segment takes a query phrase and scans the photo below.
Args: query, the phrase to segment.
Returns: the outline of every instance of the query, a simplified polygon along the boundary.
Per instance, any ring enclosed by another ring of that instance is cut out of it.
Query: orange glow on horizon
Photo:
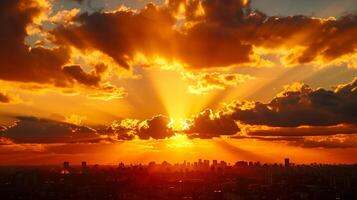
[[[175,136],[170,137],[167,145],[170,149],[171,148],[175,149],[179,151],[188,151],[186,150],[193,147],[193,144],[187,136],[188,135],[182,134],[177,133]]]

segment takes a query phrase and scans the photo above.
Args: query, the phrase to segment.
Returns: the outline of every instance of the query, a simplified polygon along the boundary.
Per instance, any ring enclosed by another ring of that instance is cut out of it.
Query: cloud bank
[[[354,79],[351,83],[339,86],[334,90],[328,90],[321,88],[315,90],[304,84],[296,83],[285,87],[285,90],[276,96],[273,100],[268,103],[254,102],[245,102],[237,101],[230,104],[226,107],[227,112],[234,120],[238,120],[246,124],[261,125],[265,125],[275,127],[294,127],[306,125],[311,126],[328,126],[342,124],[357,124],[357,79]]]

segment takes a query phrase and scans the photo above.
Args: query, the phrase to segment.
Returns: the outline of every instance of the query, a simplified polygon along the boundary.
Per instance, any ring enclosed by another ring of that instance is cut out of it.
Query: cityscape
[[[290,162],[288,157],[281,163],[265,164],[258,162],[239,161],[233,164],[215,160],[211,161],[200,159],[194,162],[184,162],[176,164],[171,164],[167,162],[129,165],[119,162],[117,166],[111,165],[89,165],[84,161],[80,163],[70,163],[66,160],[62,166],[0,167],[0,193],[1,199],[12,200],[24,199],[39,200],[43,199],[74,200],[88,199],[115,200],[134,200],[139,199],[166,200],[235,200],[252,199],[281,200],[287,199],[338,200],[352,200],[357,198],[357,164],[351,165],[338,165],[320,164],[298,165]]]

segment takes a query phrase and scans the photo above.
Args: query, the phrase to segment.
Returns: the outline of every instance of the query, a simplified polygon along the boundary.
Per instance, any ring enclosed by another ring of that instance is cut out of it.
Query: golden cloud
[[[212,90],[221,90],[225,89],[230,86],[236,86],[254,78],[253,76],[247,75],[234,73],[230,74],[223,74],[215,72],[213,73],[196,73],[184,72],[183,73],[182,72],[184,79],[196,82],[194,84],[189,86],[188,90],[192,93],[201,95],[206,94]]]

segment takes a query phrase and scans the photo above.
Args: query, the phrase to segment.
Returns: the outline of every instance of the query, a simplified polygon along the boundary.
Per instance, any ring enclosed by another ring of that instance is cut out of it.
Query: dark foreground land
[[[172,200],[188,200],[195,199],[210,200],[271,199],[278,200],[290,199],[343,200],[348,199],[357,200],[357,165],[291,165],[286,162],[284,166],[276,164],[270,165],[240,161],[233,165],[215,161],[211,164],[207,161],[199,161],[191,164],[187,163],[172,165],[165,162],[161,164],[150,163],[149,165],[128,165],[120,164],[116,166],[87,166],[85,162],[80,166],[71,167],[67,162],[64,166],[26,167],[0,167],[0,200],[20,199],[49,200],[90,200],[94,199],[101,200],[117,199],[124,200],[159,200],[163,199]]]

